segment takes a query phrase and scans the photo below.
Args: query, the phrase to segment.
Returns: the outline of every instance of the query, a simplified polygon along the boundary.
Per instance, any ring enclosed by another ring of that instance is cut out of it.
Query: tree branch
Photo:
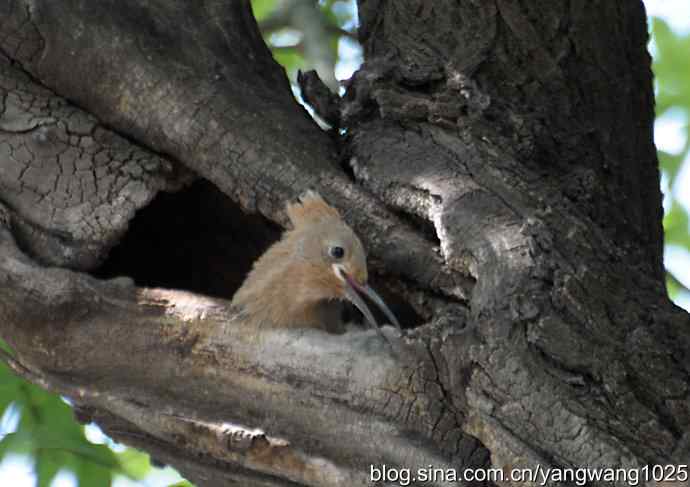
[[[67,270],[38,268],[15,247],[6,229],[0,230],[0,284],[12,291],[1,296],[2,332],[18,355],[14,358],[3,352],[3,358],[18,373],[44,387],[72,398],[79,405],[107,412],[140,433],[181,452],[183,445],[187,463],[191,451],[229,465],[308,485],[367,485],[366,472],[370,463],[407,463],[412,457],[420,466],[451,464],[434,452],[438,445],[425,438],[439,418],[429,417],[428,405],[441,400],[423,384],[428,380],[426,349],[389,337],[400,349],[392,351],[372,330],[338,337],[310,330],[258,333],[242,324],[225,302],[182,292],[151,289],[137,290],[118,281],[100,281]],[[108,347],[91,347],[88,353],[82,348],[88,343],[108,343]],[[27,302],[31,302],[32,313],[22,311]],[[376,445],[386,443],[385,457]],[[403,431],[396,425],[401,419],[407,426]],[[200,486],[213,484],[196,479]],[[350,460],[341,462],[343,451]]]

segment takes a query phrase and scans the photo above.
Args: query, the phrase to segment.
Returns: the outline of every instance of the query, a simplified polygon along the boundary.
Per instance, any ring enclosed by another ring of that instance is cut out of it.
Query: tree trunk
[[[690,458],[690,318],[668,300],[663,282],[661,208],[656,155],[652,141],[653,98],[644,9],[639,1],[611,0],[595,2],[359,0],[360,35],[366,61],[350,82],[339,108],[340,130],[322,132],[293,98],[286,78],[261,39],[248,1],[78,0],[5,0],[0,9],[0,334],[15,351],[2,357],[21,375],[72,400],[81,420],[94,420],[113,438],[143,449],[176,468],[197,485],[368,485],[370,464],[412,468],[434,468],[626,467],[685,462]],[[313,330],[278,331],[257,337],[236,322],[227,303],[252,262],[278,234],[286,220],[282,205],[312,187],[341,209],[369,250],[373,279],[406,322],[407,334],[384,343],[373,331],[330,336]]]

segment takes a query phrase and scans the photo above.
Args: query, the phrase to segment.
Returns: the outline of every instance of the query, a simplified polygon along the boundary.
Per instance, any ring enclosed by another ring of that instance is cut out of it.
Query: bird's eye
[[[338,246],[333,246],[329,248],[329,252],[332,257],[336,259],[340,259],[344,257],[345,251],[342,247]]]

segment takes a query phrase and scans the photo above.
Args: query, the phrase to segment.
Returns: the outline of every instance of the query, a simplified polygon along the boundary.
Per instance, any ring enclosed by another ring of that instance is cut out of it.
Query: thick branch
[[[136,211],[147,205],[159,190],[174,190],[192,179],[192,175],[175,164],[132,144],[101,124],[91,115],[73,106],[33,81],[15,64],[0,53],[0,92],[3,102],[0,112],[0,199],[13,211],[16,235],[23,246],[44,263],[80,269],[91,269],[98,265],[122,236]]]
[[[40,268],[18,251],[6,229],[0,232],[0,285],[9,290],[0,297],[1,331],[18,355],[9,362],[17,372],[76,401],[79,406],[106,412],[129,425],[130,433],[151,437],[143,444],[159,442],[177,453],[171,455],[188,463],[195,453],[224,463],[231,470],[239,467],[306,485],[367,485],[368,464],[375,463],[406,465],[448,465],[451,458],[438,451],[456,452],[455,436],[448,434],[457,422],[443,419],[453,412],[432,406],[441,400],[435,372],[425,347],[390,337],[395,349],[371,331],[334,336],[315,331],[256,333],[227,307],[227,303],[182,292],[158,290],[136,290],[124,280],[100,281],[65,270]],[[108,347],[92,347],[92,343],[108,343]],[[215,484],[198,479],[199,485]],[[262,432],[246,433],[258,427]]]

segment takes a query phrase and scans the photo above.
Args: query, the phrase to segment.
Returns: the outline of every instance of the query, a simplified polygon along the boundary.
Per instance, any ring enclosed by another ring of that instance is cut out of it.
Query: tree
[[[303,95],[337,127],[323,132],[293,100],[287,79],[266,48],[247,2],[61,2],[10,0],[1,9],[2,84],[0,279],[0,333],[14,351],[2,357],[21,376],[70,398],[81,420],[94,420],[113,438],[146,450],[199,485],[367,485],[370,463],[413,468],[571,466],[631,467],[682,462],[689,457],[689,316],[669,302],[664,285],[658,165],[651,136],[653,99],[644,10],[639,2],[612,0],[589,9],[570,3],[359,1],[360,29],[365,59],[341,102],[326,95],[313,75],[302,77]],[[311,186],[343,210],[368,247],[376,286],[385,287],[409,331],[389,345],[370,331],[333,336],[307,331],[270,333],[260,338],[235,323],[227,301],[251,262],[285,222],[283,204]],[[174,223],[184,214],[217,224],[181,230]],[[155,252],[145,249],[152,232],[170,231]]]

